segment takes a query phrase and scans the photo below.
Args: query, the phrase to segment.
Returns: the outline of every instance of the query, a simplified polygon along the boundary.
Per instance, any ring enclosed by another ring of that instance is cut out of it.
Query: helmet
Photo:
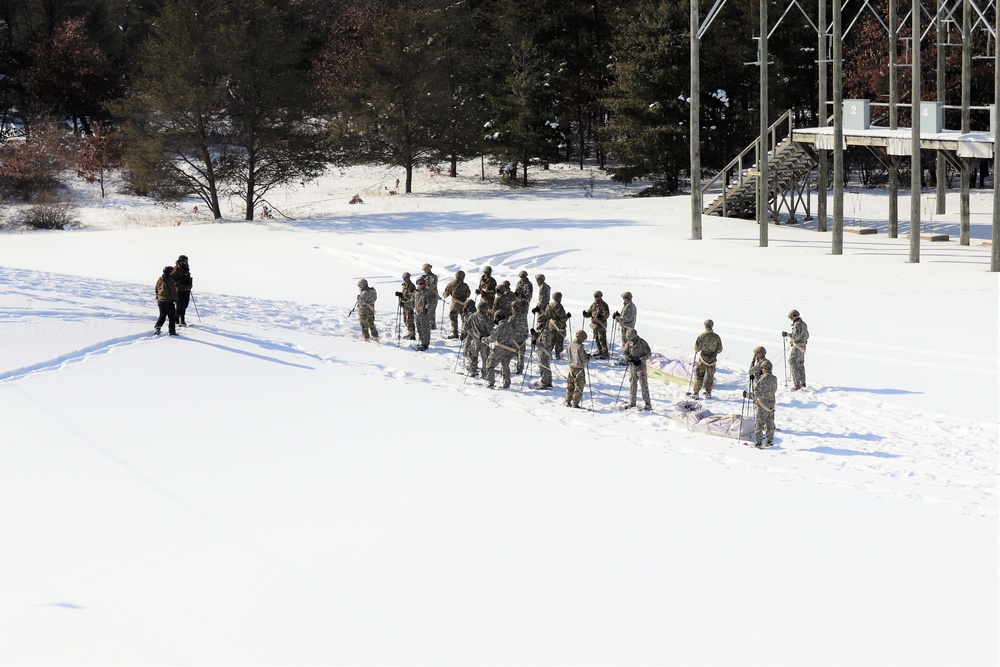
[[[510,288],[510,283],[508,280],[504,280],[500,285],[500,287],[508,289]]]
[[[496,314],[495,312],[494,320],[496,324],[503,322],[506,318],[505,314],[501,312],[497,312]]]
[[[411,276],[412,275],[408,272],[403,272],[401,277],[405,280],[409,280]]]
[[[761,362],[760,367],[763,372],[770,373],[773,368],[773,364],[769,360],[765,360]]]
[[[464,310],[475,310],[476,306],[475,299],[470,298],[465,301],[464,306]]]
[[[753,352],[756,354],[758,353],[762,355],[766,355],[766,349],[761,346],[757,346],[759,347],[754,348]]]
[[[487,274],[491,274],[492,272],[492,267],[488,265],[484,267],[483,272],[483,273]]]
[[[423,264],[422,269],[425,271],[429,271],[432,269],[432,265],[428,263],[424,263],[426,264]]]
[[[556,292],[552,294],[552,299],[557,302],[561,302],[562,294],[561,292]]]
[[[481,312],[485,313],[487,312],[489,308],[489,304],[485,301],[480,301],[477,307],[477,309]]]
[[[598,290],[594,292],[594,296],[595,298],[599,298],[603,297],[603,292],[599,290]]]
[[[528,277],[528,273],[525,271],[523,270],[519,272],[519,278],[526,278]]]
[[[578,342],[582,342],[586,340],[587,339],[587,335],[585,331],[581,330],[579,330],[575,335],[575,340]]]
[[[183,261],[185,262],[188,261],[188,257],[185,255],[180,255],[177,260],[178,262]]]
[[[460,280],[465,278],[465,272],[461,270],[460,270],[455,273],[456,279]]]
[[[174,268],[173,266],[165,266],[163,270],[163,274],[165,275],[169,275],[173,272]]]
[[[626,299],[632,299],[632,293],[628,291],[621,293],[621,298]]]
[[[535,280],[539,282],[540,283],[545,281],[545,275],[540,273],[535,275]]]
[[[799,311],[798,311],[794,309],[789,312],[787,317],[792,319],[800,317]]]
[[[358,287],[362,289],[367,289],[368,287],[368,283],[366,279],[361,279],[357,284]]]
[[[419,277],[416,282],[417,285],[425,285],[426,283],[425,279],[423,277]]]
[[[638,338],[638,334],[634,328],[628,330],[626,334],[626,340],[630,341],[635,339]]]

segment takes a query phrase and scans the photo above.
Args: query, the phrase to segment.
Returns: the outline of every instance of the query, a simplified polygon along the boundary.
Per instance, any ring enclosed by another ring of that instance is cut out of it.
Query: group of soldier
[[[589,359],[609,359],[608,334],[609,320],[621,327],[623,344],[621,362],[628,365],[631,392],[625,409],[636,407],[637,392],[641,389],[645,410],[651,410],[646,363],[652,353],[649,344],[636,333],[637,310],[630,291],[622,292],[623,307],[612,314],[600,290],[594,292],[593,302],[581,314],[589,320],[593,336],[593,355],[584,348],[588,335],[583,329],[576,331],[571,342],[566,342],[571,315],[564,309],[561,292],[552,292],[543,274],[536,274],[533,286],[526,271],[521,271],[514,286],[507,280],[497,283],[491,266],[485,266],[475,290],[465,280],[466,272],[459,270],[439,295],[438,278],[430,264],[425,264],[414,282],[409,272],[402,273],[401,289],[395,293],[407,340],[416,340],[419,352],[428,349],[439,300],[450,299],[449,318],[452,332],[446,338],[462,340],[467,376],[484,377],[489,388],[495,388],[497,366],[501,371],[503,389],[510,387],[513,361],[516,375],[524,372],[527,343],[536,351],[540,382],[534,387],[544,390],[552,389],[552,359],[567,359],[565,406],[581,408]],[[743,391],[745,398],[753,398],[755,413],[755,445],[761,447],[773,445],[775,395],[778,384],[763,346],[756,349],[750,366],[750,391]],[[696,338],[693,386],[689,396],[711,398],[717,359],[723,349],[721,337],[714,331],[714,322],[706,319],[703,332]],[[792,350],[789,360],[795,391],[805,387],[804,357],[809,330],[795,309],[787,315],[792,322],[791,333],[781,332],[790,341]],[[356,305],[364,339],[379,340],[374,324],[375,291],[363,279],[357,284],[360,291]],[[535,285],[538,289],[537,301],[531,306]],[[534,315],[534,326],[528,324],[529,313]]]

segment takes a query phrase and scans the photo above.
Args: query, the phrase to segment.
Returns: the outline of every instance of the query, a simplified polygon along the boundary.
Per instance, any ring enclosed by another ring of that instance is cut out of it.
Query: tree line
[[[405,170],[405,192],[411,192],[413,171],[429,164],[456,176],[458,163],[480,156],[513,184],[528,185],[529,168],[544,168],[551,163],[595,161],[622,182],[646,182],[656,194],[681,189],[688,170],[689,4],[684,0],[133,0],[0,0],[0,197],[29,199],[56,186],[68,169],[103,185],[106,174],[119,170],[130,192],[158,198],[198,197],[218,219],[222,197],[242,200],[246,219],[252,219],[273,187],[312,179],[332,164],[384,163]],[[715,171],[755,138],[758,96],[756,41],[757,0],[730,0],[701,43],[702,165]],[[800,122],[817,122],[816,36],[806,17],[793,14],[770,39],[771,114],[792,109]],[[845,48],[845,95],[884,99],[887,94],[874,14],[868,12]],[[975,85],[992,86],[992,66],[978,65]],[[927,87],[933,96],[933,66],[928,68]],[[959,98],[951,75],[948,95]]]

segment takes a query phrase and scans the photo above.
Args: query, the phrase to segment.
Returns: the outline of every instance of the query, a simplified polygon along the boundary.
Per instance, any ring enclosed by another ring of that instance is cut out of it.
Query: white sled
[[[754,423],[753,418],[741,418],[739,414],[717,415],[704,408],[700,402],[689,400],[685,400],[675,404],[670,414],[670,418],[686,425],[689,430],[733,439],[741,438],[746,439],[752,438],[754,434]]]
[[[672,359],[655,352],[646,362],[647,376],[653,378],[685,386],[689,385],[694,375],[694,368],[690,361]]]

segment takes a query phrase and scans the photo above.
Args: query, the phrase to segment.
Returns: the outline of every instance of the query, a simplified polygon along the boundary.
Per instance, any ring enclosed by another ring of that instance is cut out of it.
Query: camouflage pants
[[[415,324],[419,345],[424,347],[428,347],[430,343],[431,330],[431,326],[433,318],[433,312],[421,313],[415,314]]]
[[[793,385],[795,388],[804,387],[806,384],[806,377],[804,363],[805,348],[801,349],[793,345],[788,360],[791,371]]]
[[[437,308],[439,300],[433,296],[428,299],[429,320],[430,324],[430,329],[437,329],[436,319],[437,321]]]
[[[359,321],[363,337],[366,342],[371,338],[378,341],[379,336],[375,324],[375,315],[374,311],[363,310],[359,309],[358,314]]]
[[[542,387],[552,387],[552,382],[551,360],[552,356],[551,351],[541,347],[537,348],[538,366],[540,378],[540,383]]]
[[[485,373],[489,352],[489,346],[480,340],[469,337],[465,342],[465,355],[467,372],[469,376],[477,377],[479,373],[479,367],[480,363]]]
[[[775,428],[774,419],[774,410],[763,407],[756,401],[754,401],[755,412],[754,415],[754,444],[761,443],[764,436],[768,442],[773,440]]]
[[[516,359],[516,371],[519,373],[523,373],[525,365],[525,361],[528,350],[528,341],[526,340],[527,336],[525,336],[525,339],[520,340],[518,344],[518,350],[515,355]]]
[[[564,350],[564,343],[566,334],[566,330],[555,329],[551,329],[553,342],[552,346],[553,354],[557,358],[561,356]]]
[[[574,406],[579,407],[583,394],[586,383],[586,368],[568,368],[567,376],[566,401]]]
[[[609,356],[609,351],[607,337],[607,329],[604,327],[592,325],[597,356]]]
[[[716,368],[716,364],[708,364],[699,359],[696,366],[695,373],[696,378],[693,389],[693,393],[697,394],[704,386],[705,392],[710,395],[714,384],[714,377]]]
[[[650,405],[650,397],[646,369],[644,364],[639,366],[629,363],[630,383],[630,405],[635,407],[637,395],[637,385],[641,385],[641,392],[645,405]]]
[[[499,346],[494,347],[487,360],[484,366],[484,377],[487,381],[489,386],[493,386],[495,382],[495,370],[497,365],[500,364],[504,388],[510,387],[510,363],[514,356],[514,353]]]
[[[407,330],[407,336],[410,338],[415,338],[415,320],[413,308],[404,308],[402,309],[403,313],[403,321]]]
[[[453,336],[458,337],[460,329],[459,324],[459,318],[464,310],[464,303],[454,302],[449,312],[449,317],[452,328]],[[464,316],[462,319],[462,323],[464,326]]]

